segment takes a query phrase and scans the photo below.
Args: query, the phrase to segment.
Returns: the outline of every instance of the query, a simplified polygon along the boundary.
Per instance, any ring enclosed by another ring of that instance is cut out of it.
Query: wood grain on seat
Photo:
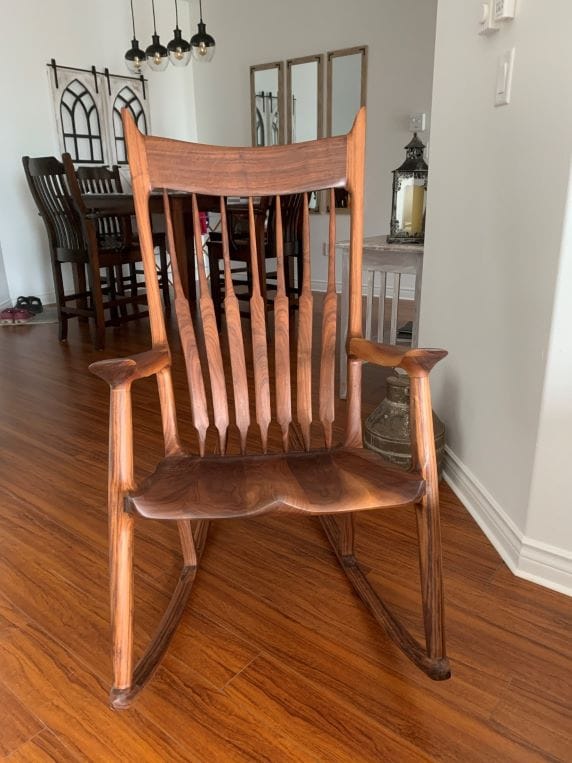
[[[325,514],[400,506],[418,501],[424,494],[425,484],[418,474],[405,472],[383,460],[378,454],[361,449],[342,449],[259,456],[214,457],[178,456],[165,458],[141,487],[126,498],[126,506],[145,518],[168,519],[216,519],[245,517],[274,512]]]

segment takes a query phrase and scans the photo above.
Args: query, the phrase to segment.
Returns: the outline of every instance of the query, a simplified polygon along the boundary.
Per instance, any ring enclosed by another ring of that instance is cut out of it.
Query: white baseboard
[[[405,287],[401,284],[400,291],[400,300],[414,300],[415,296],[414,288]],[[312,291],[321,292],[326,292],[327,288],[327,281],[318,279],[312,279],[311,284]],[[393,289],[392,285],[388,285],[386,292],[386,298],[392,299],[393,295]],[[341,293],[341,281],[336,284],[337,293]],[[367,295],[367,291],[365,283],[362,288],[363,297]],[[379,297],[379,285],[375,291],[375,297]]]
[[[511,571],[516,575],[572,597],[572,553],[564,549],[551,546],[524,535],[494,498],[448,446],[446,446],[443,474],[445,480],[475,520]]]

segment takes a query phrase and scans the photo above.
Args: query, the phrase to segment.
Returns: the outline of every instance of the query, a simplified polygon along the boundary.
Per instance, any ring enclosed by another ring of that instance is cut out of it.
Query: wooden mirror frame
[[[316,62],[318,66],[317,73],[317,115],[316,138],[323,138],[323,105],[324,101],[323,88],[324,77],[323,54],[317,54],[290,59],[286,61],[286,68],[287,128],[287,142],[292,144],[292,133],[293,125],[291,104],[292,96],[292,67],[303,64]]]
[[[363,45],[331,51],[327,51],[327,136],[332,138],[333,116],[333,59],[352,55],[361,54],[360,103],[360,107],[366,106],[367,84],[367,71],[368,49],[368,45]],[[337,213],[347,213],[348,209],[336,205]]]
[[[251,136],[252,146],[256,146],[256,102],[255,75],[257,71],[262,71],[272,69],[277,69],[278,73],[278,90],[277,94],[278,100],[279,125],[278,136],[279,144],[284,144],[285,141],[283,96],[284,90],[284,63],[281,61],[250,66],[250,87],[251,109]]]
[[[352,55],[361,54],[362,58],[361,66],[360,103],[360,107],[366,106],[367,84],[367,71],[368,49],[366,45],[349,48],[336,50],[327,52],[327,136],[331,138],[332,134],[333,111],[332,108],[333,84],[333,59]]]
[[[313,62],[317,63],[317,91],[316,95],[317,103],[317,112],[316,139],[323,138],[324,120],[324,69],[323,54],[316,54],[286,60],[286,107],[287,129],[287,143],[292,143],[293,122],[292,115],[292,67],[299,65]],[[309,210],[311,214],[317,214],[321,213],[323,193],[319,191],[316,198],[316,207]]]

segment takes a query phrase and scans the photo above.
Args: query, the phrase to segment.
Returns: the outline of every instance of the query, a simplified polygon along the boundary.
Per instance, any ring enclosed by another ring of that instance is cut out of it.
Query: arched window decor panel
[[[129,109],[142,132],[147,133],[151,131],[147,82],[145,78],[111,74],[106,67],[102,73],[94,67],[89,69],[61,66],[53,60],[47,65],[53,103],[53,109],[61,152],[69,152],[75,164],[99,164],[110,165],[127,163],[120,112],[125,107]]]
[[[147,134],[147,121],[145,111],[140,99],[129,86],[125,86],[120,90],[115,99],[113,106],[113,127],[115,142],[115,146],[116,160],[118,164],[127,164],[127,159],[121,114],[122,108],[127,108],[132,114],[138,128],[145,134]]]
[[[65,150],[70,153],[74,162],[101,164],[104,160],[101,127],[101,121],[96,104],[92,96],[85,86],[75,78],[63,91],[60,103],[60,116],[63,141]]]

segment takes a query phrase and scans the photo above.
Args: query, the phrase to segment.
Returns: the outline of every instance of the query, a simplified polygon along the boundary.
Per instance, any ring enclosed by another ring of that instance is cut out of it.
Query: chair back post
[[[76,208],[83,221],[88,212],[88,210],[84,202],[82,191],[80,187],[71,155],[65,152],[62,156],[62,161],[66,176],[68,186]]]
[[[46,227],[51,248],[54,256],[70,254],[74,255],[85,250],[80,218],[77,211],[67,182],[65,169],[62,163],[54,157],[46,157],[32,158],[25,156],[22,160],[25,173],[31,193]]]
[[[365,153],[365,131],[366,125],[365,110],[363,106],[356,116],[351,132],[348,137],[347,170],[348,190],[351,196],[349,278],[350,282],[349,293],[349,313],[347,339],[349,348],[349,339],[362,336],[362,273]],[[362,361],[352,357],[348,351],[348,411],[344,444],[349,447],[362,447],[361,400]]]
[[[152,341],[154,347],[167,347],[167,339],[156,268],[153,239],[149,209],[149,198],[151,187],[146,149],[143,136],[137,128],[133,117],[129,109],[125,108],[121,111],[132,182],[132,186],[147,293]],[[170,252],[171,258],[175,254]]]

